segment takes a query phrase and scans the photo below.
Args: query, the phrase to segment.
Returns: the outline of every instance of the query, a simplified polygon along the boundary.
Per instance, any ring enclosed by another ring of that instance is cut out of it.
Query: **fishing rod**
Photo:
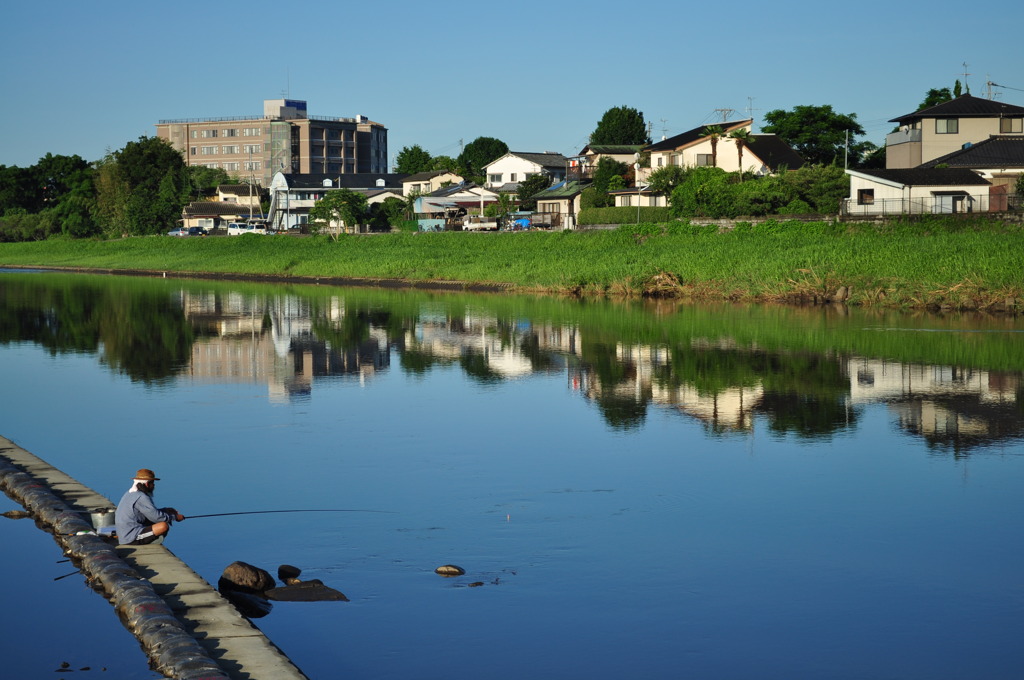
[[[273,510],[251,511],[233,512],[193,515],[186,515],[186,519],[228,516],[241,515],[277,513],[329,512],[377,513],[395,514],[391,511],[358,509],[291,509],[289,510]]]

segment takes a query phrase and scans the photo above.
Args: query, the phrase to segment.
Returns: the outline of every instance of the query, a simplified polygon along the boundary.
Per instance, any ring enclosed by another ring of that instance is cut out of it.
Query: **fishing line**
[[[187,515],[186,519],[240,515],[278,513],[329,512],[377,513],[395,514],[393,511],[358,509],[293,509],[289,510],[273,510],[253,511],[233,512],[193,515]]]

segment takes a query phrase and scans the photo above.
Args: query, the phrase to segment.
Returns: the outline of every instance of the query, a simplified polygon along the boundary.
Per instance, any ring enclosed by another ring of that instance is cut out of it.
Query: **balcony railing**
[[[989,213],[1020,212],[1024,207],[1024,198],[1015,194],[991,195],[987,194],[945,194],[907,199],[877,199],[870,203],[859,203],[854,199],[844,199],[840,209],[843,216],[863,216],[868,217],[906,215]]]

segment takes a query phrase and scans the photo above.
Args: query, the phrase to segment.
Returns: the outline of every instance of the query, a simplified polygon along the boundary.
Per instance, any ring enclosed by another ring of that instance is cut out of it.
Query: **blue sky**
[[[745,118],[749,107],[756,123],[769,110],[830,103],[840,113],[855,113],[872,141],[882,143],[891,118],[915,110],[929,88],[949,86],[965,71],[972,94],[983,96],[987,79],[1013,89],[995,89],[1002,101],[1024,106],[1024,3],[1011,2],[970,12],[963,3],[937,2],[775,3],[595,2],[312,2],[64,2],[14,3],[5,8],[0,54],[0,84],[5,95],[0,111],[0,164],[28,166],[48,152],[95,160],[142,135],[153,135],[159,119],[262,115],[262,100],[285,96],[308,101],[310,115],[348,117],[362,114],[388,127],[390,160],[405,146],[418,144],[434,155],[458,155],[461,145],[481,136],[498,137],[516,151],[578,152],[607,108],[623,105],[639,108],[653,125],[654,140],[721,119],[716,109],[734,109],[730,119]]]

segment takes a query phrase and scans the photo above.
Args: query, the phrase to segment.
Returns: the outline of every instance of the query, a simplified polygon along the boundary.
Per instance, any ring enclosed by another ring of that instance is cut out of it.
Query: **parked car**
[[[169,236],[178,237],[185,237],[189,236],[188,230],[182,227],[183,228],[177,228],[170,231],[168,233]]]
[[[253,222],[251,223],[229,223],[227,230],[228,236],[238,236],[246,234],[255,234],[266,235],[267,231],[265,225]]]
[[[207,236],[207,231],[200,227],[189,227],[187,232],[187,236]]]

